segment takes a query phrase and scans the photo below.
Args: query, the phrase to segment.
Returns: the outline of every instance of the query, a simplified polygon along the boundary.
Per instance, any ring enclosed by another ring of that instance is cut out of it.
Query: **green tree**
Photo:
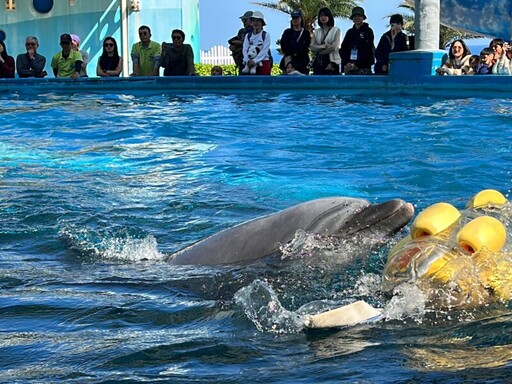
[[[334,17],[349,18],[351,15],[352,8],[358,5],[355,0],[283,0],[272,3],[266,2],[254,2],[253,4],[269,8],[289,14],[294,11],[300,10],[302,12],[305,25],[309,30],[311,32],[314,28],[314,23],[317,17],[319,9],[323,7],[328,7],[333,13]]]
[[[451,44],[454,40],[461,39],[466,40],[471,39],[482,38],[483,36],[467,32],[463,30],[456,29],[446,26],[441,23],[440,25],[439,48],[444,49]],[[402,15],[404,19],[404,30],[411,34],[415,34],[415,18],[414,14],[415,10],[414,1],[407,0],[403,0],[399,7],[400,8],[406,9],[412,12],[412,16],[410,13]]]

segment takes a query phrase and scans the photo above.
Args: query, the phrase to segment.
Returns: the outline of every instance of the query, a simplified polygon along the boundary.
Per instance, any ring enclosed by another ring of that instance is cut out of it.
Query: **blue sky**
[[[216,45],[227,45],[227,40],[236,34],[241,25],[239,18],[246,10],[257,10],[263,12],[267,26],[265,28],[271,36],[272,40],[272,46],[275,47],[274,41],[281,37],[283,30],[289,27],[289,18],[286,14],[255,5],[254,1],[246,0],[200,0],[201,50],[207,50]],[[374,31],[376,45],[381,35],[388,29],[388,14],[404,12],[397,9],[402,0],[367,0],[359,3],[365,10],[368,19],[366,20],[370,25]],[[343,35],[352,26],[351,20],[339,19],[335,22],[342,30]],[[277,2],[277,0],[262,0],[259,2]]]

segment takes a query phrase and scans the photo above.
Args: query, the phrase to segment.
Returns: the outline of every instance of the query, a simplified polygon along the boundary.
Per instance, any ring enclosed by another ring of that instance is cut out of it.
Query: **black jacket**
[[[376,49],[375,54],[376,60],[375,69],[375,73],[388,73],[382,70],[382,65],[389,65],[389,54],[392,52],[397,52],[406,51],[409,49],[407,43],[407,36],[402,32],[400,32],[395,36],[393,49],[391,46],[392,39],[391,35],[391,31],[387,31],[387,32],[383,34]]]
[[[354,26],[347,31],[340,48],[340,54],[342,61],[342,72],[344,66],[350,62],[355,63],[356,66],[361,69],[370,69],[374,62],[374,53],[375,49],[374,44],[374,33],[367,23],[363,23],[363,25],[358,29]],[[351,52],[353,48],[357,49],[357,60],[351,60]]]
[[[281,49],[285,57],[286,56],[292,56],[292,60],[296,62],[300,67],[295,69],[307,74],[307,66],[310,60],[309,55],[309,49],[311,41],[311,37],[309,31],[305,28],[301,35],[299,31],[292,30],[294,28],[288,28],[283,33],[280,43]],[[284,69],[284,57],[282,58],[280,66],[283,71]]]

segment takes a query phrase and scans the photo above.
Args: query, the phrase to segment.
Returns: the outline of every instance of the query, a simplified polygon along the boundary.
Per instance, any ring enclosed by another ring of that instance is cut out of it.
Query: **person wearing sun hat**
[[[79,51],[82,56],[83,61],[80,72],[80,77],[88,77],[87,72],[87,67],[89,60],[89,56],[87,52],[83,50],[80,49],[80,45],[81,41],[79,36],[75,34],[71,34],[72,44],[71,42],[72,48],[73,50],[78,51]]]
[[[71,34],[65,33],[60,36],[60,44],[63,49],[52,57],[51,66],[53,70],[54,76],[60,78],[64,77],[71,78],[76,78],[80,77],[80,71],[83,60],[80,52],[76,51],[71,48],[72,41]]]
[[[253,29],[251,23],[251,17],[254,11],[246,11],[240,18],[244,26],[238,31],[237,35],[228,40],[229,48],[231,50],[233,59],[238,68],[240,74],[244,67],[243,58],[243,42],[247,33],[251,32]]]
[[[305,74],[308,74],[307,66],[310,60],[309,55],[309,48],[311,41],[311,37],[304,25],[303,15],[301,11],[293,11],[291,14],[290,28],[284,30],[280,41],[281,49],[284,55],[280,63],[280,68],[284,73],[288,63],[293,61],[295,65],[295,69]]]
[[[262,29],[266,25],[264,15],[258,11],[254,11],[251,17],[251,22],[253,30],[246,35],[243,44],[243,53],[244,63],[249,69],[256,68],[256,75],[270,75],[272,65],[270,51],[271,39],[270,34]],[[249,58],[249,47],[255,46],[258,52],[255,58]]]
[[[353,27],[348,30],[341,45],[340,54],[342,62],[342,71],[346,74],[371,74],[371,67],[374,63],[374,32],[364,20],[366,20],[365,10],[361,7],[354,7],[350,18],[354,23]]]

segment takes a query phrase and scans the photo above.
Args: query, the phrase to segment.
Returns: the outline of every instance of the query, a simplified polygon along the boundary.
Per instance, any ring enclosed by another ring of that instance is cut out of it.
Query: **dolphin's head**
[[[339,232],[341,236],[349,236],[365,232],[376,233],[386,235],[390,235],[396,233],[410,221],[414,213],[413,205],[400,199],[395,199],[379,204],[372,204],[355,213],[352,217],[347,218],[341,225]]]

